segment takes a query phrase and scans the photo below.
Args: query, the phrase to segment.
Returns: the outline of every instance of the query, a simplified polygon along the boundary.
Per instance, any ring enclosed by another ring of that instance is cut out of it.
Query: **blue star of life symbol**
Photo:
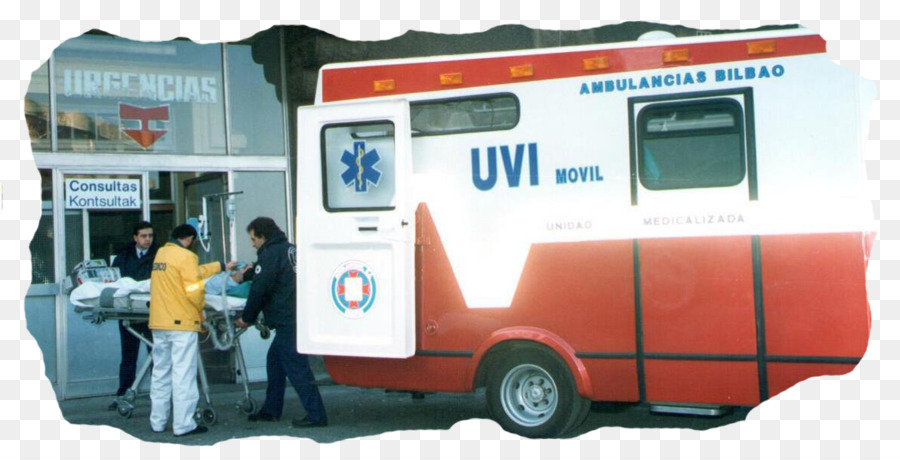
[[[341,175],[344,184],[349,186],[353,182],[356,192],[364,193],[368,191],[368,183],[376,187],[379,183],[382,173],[374,167],[380,160],[380,156],[374,148],[366,152],[366,145],[364,141],[360,141],[353,144],[353,153],[346,150],[343,153],[340,161],[348,167]]]

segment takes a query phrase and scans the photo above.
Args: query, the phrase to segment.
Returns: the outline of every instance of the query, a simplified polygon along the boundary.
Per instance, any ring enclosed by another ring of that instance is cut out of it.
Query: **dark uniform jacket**
[[[243,321],[249,324],[254,323],[260,311],[264,312],[266,325],[271,328],[286,327],[293,327],[296,323],[296,248],[288,242],[284,233],[280,231],[267,240],[257,251],[258,259],[252,270],[252,282],[246,304],[242,316]]]
[[[132,244],[118,253],[112,265],[114,267],[118,267],[122,277],[130,277],[137,281],[148,280],[151,276],[153,260],[157,252],[158,247],[154,242],[148,249],[146,254],[142,258],[138,259],[136,250],[136,246]]]

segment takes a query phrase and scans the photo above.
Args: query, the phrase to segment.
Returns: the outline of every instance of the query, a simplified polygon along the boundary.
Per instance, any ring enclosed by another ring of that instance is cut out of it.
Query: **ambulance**
[[[680,38],[652,32],[646,40],[599,45],[326,65],[320,71],[315,105],[298,108],[297,215],[298,351],[323,356],[327,370],[337,384],[418,392],[472,392],[484,387],[489,414],[507,431],[530,437],[558,437],[582,424],[592,401],[640,403],[664,413],[715,414],[734,406],[755,406],[809,377],[849,373],[865,354],[870,329],[865,270],[874,236],[870,206],[863,196],[862,146],[875,85],[829,60],[824,39],[806,29],[792,27]]]

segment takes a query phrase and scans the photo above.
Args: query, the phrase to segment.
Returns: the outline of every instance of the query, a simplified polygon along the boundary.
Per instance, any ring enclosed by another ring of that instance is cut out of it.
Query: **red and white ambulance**
[[[753,406],[812,376],[849,373],[865,353],[870,326],[864,271],[874,235],[869,205],[863,198],[861,149],[875,86],[827,58],[825,40],[802,27],[775,30],[524,51],[329,65],[320,70],[316,105],[298,110],[298,351],[323,355],[328,372],[338,384],[412,391],[469,392],[484,386],[491,415],[507,430],[531,437],[557,436],[581,424],[592,401],[642,402],[660,410],[700,413],[727,406]]]

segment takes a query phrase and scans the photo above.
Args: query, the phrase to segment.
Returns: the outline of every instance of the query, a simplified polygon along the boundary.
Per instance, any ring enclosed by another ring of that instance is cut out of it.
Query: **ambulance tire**
[[[544,438],[559,437],[582,423],[588,412],[591,402],[578,394],[575,381],[564,361],[553,352],[536,346],[530,346],[516,349],[492,360],[486,383],[486,393],[488,409],[493,418],[507,431],[531,438]]]
[[[567,427],[562,434],[566,434],[580,427],[585,421],[590,412],[591,405],[592,401],[579,395],[580,401],[578,409],[573,411]]]

